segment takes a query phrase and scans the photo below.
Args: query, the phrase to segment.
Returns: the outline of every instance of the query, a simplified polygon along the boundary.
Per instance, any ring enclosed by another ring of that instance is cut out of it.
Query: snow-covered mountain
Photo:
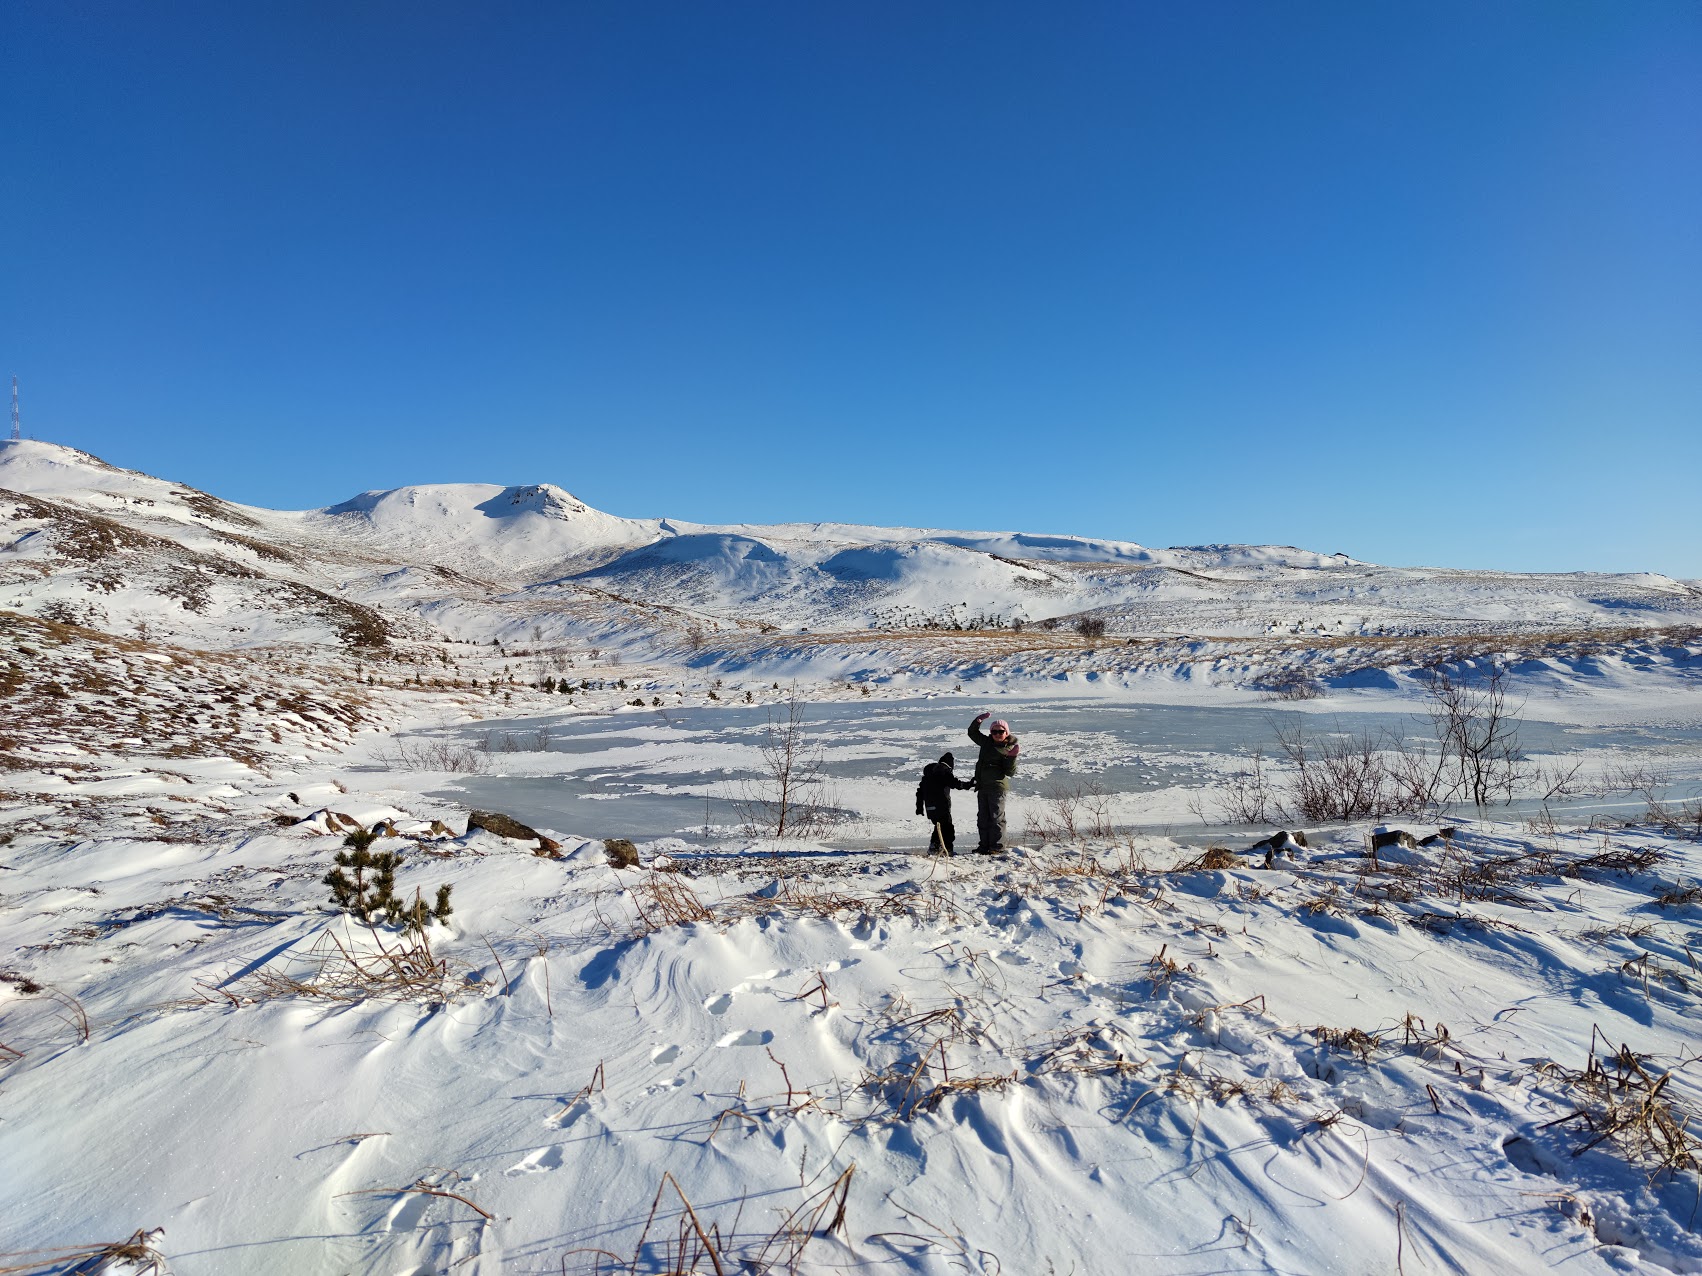
[[[604,513],[554,485],[435,484],[370,491],[323,510],[277,511],[239,505],[48,442],[0,442],[0,607],[122,634],[156,635],[218,648],[290,641],[374,645],[390,636],[444,632],[465,638],[615,624],[632,633],[1008,628],[1096,617],[1111,635],[1213,636],[1518,633],[1651,627],[1702,622],[1702,587],[1655,574],[1533,574],[1387,567],[1286,546],[1217,545],[1156,549],[1128,542],[1022,532],[888,528],[832,523],[715,526],[665,518],[634,519]]]

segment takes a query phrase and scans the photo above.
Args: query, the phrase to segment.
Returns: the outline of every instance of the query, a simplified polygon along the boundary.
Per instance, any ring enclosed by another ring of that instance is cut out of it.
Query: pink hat
[[[1009,728],[1008,723],[1003,720],[994,720],[989,725],[989,732],[1003,731],[1008,733]]]

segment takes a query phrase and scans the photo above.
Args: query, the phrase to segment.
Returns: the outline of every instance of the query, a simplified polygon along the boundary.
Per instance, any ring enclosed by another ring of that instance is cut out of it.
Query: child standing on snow
[[[972,786],[967,782],[958,780],[954,773],[955,757],[948,751],[936,762],[926,765],[916,791],[916,814],[926,816],[934,823],[928,849],[932,852],[943,850],[948,856],[954,853],[955,832],[951,810],[951,792],[955,789],[967,789]]]

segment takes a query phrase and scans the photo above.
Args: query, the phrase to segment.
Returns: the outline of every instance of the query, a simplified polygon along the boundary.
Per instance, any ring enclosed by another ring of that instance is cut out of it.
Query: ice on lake
[[[776,709],[760,706],[625,709],[614,714],[527,717],[455,730],[491,749],[491,772],[464,777],[437,795],[466,806],[501,810],[531,824],[586,836],[716,840],[736,833],[735,797],[762,773],[761,751]],[[1023,809],[1059,786],[1094,782],[1115,795],[1118,824],[1184,834],[1202,825],[1187,809],[1187,794],[1205,791],[1257,751],[1276,754],[1278,729],[1302,724],[1310,735],[1367,732],[1430,741],[1432,728],[1424,714],[1257,707],[1213,707],[1000,699],[993,712],[1009,721],[1022,743],[1021,766],[1011,794],[1017,833]],[[916,840],[926,831],[913,814],[914,787],[922,766],[949,749],[957,755],[959,776],[969,777],[976,754],[965,727],[988,704],[968,697],[896,702],[807,704],[804,732],[819,748],[838,804],[858,817],[834,841],[849,845],[884,845]],[[1599,727],[1526,719],[1519,725],[1520,746],[1532,756],[1602,751],[1647,755],[1686,782],[1702,777],[1702,728]],[[1549,804],[1556,815],[1574,819],[1624,802],[1571,798]],[[958,801],[958,828],[973,824],[973,794]],[[1497,814],[1527,815],[1540,804],[1523,801]]]

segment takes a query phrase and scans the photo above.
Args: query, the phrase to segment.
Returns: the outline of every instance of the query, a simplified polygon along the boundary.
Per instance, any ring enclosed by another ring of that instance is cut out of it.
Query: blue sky
[[[814,519],[1075,532],[1163,544],[1276,541],[1398,564],[1647,570],[1702,578],[1695,486],[1702,469],[1702,6],[1692,3],[997,3],[273,3],[10,0],[0,10],[5,198],[0,201],[0,371],[21,375],[27,431],[251,503],[300,508],[413,481],[556,482],[610,512],[716,521]]]

